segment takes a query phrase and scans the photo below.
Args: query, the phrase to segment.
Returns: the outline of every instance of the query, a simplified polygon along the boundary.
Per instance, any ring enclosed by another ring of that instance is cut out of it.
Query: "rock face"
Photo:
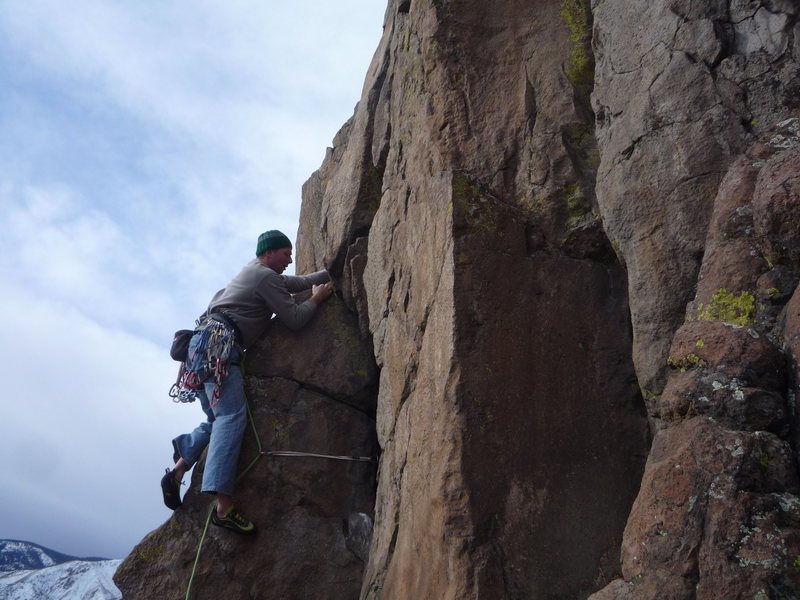
[[[643,14],[641,5],[623,0],[594,2],[595,25],[593,42],[597,64],[593,105],[597,119],[597,134],[601,157],[596,190],[606,230],[627,268],[637,376],[647,399],[662,392],[666,374],[665,359],[673,333],[683,319],[686,304],[693,297],[717,190],[729,167],[758,133],[800,109],[800,81],[796,21],[798,8],[795,2],[657,0],[647,3]],[[651,412],[655,410],[654,400],[647,401]]]
[[[694,301],[690,303],[685,322],[675,333],[667,362],[672,371],[656,406],[660,420],[639,493],[625,531],[622,555],[624,583],[620,582],[591,597],[595,600],[605,598],[796,598],[800,592],[800,572],[795,561],[800,554],[800,488],[797,469],[796,368],[796,307],[786,301],[797,294],[800,198],[800,118],[783,121],[733,163],[719,187],[713,209]],[[787,368],[787,361],[795,361],[795,369]]]
[[[382,452],[375,516],[376,525],[361,596],[366,598],[569,597],[587,593],[616,572],[617,544],[640,477],[649,437],[632,365],[625,274],[602,231],[593,193],[594,156],[587,92],[574,86],[563,71],[574,49],[560,3],[476,2],[443,4],[401,3],[390,5],[384,37],[368,76],[363,101],[305,190],[298,245],[298,265],[331,264],[373,341],[380,377],[377,405],[377,433]],[[571,16],[588,27],[587,14],[576,5]]]
[[[235,501],[261,528],[255,539],[241,538],[234,533],[211,526],[196,557],[213,499],[199,491],[203,462],[196,465],[184,503],[162,527],[148,535],[123,562],[114,578],[125,599],[185,598],[191,581],[191,599],[297,598],[347,598],[358,596],[364,559],[358,556],[358,541],[348,528],[349,518],[373,514],[376,465],[365,462],[352,462],[306,457],[261,456],[261,452],[294,451],[339,456],[376,456],[374,406],[376,373],[373,359],[360,338],[356,320],[338,299],[330,299],[307,328],[298,334],[277,325],[248,353],[246,387],[252,423],[243,444]],[[297,379],[293,370],[293,365],[306,364],[305,379]],[[312,353],[319,339],[325,339],[325,357]],[[190,577],[197,558],[196,573]]]
[[[309,459],[264,457],[240,483],[245,510],[264,526],[255,541],[211,531],[195,574],[191,598],[516,598],[671,599],[800,597],[800,482],[796,466],[800,432],[795,405],[800,355],[800,120],[800,9],[790,0],[598,0],[497,0],[390,0],[380,41],[354,115],[338,133],[320,168],[305,184],[297,247],[298,272],[329,267],[339,295],[300,335],[274,328],[247,357],[248,388],[255,426],[267,448],[381,456],[377,471],[368,463],[323,464]],[[126,599],[183,595],[209,502],[197,492],[197,473],[183,509],[136,548],[115,577]],[[243,470],[258,452],[255,436],[244,445]]]

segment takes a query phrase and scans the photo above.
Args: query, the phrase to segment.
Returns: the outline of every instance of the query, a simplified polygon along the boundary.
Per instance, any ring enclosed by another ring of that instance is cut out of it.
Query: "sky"
[[[302,184],[320,164],[338,129],[353,113],[382,30],[386,0],[343,0],[337,1],[219,0],[2,0],[0,7],[0,354],[4,373],[0,427],[1,486],[0,538],[31,541],[71,555],[121,558],[171,514],[162,502],[159,480],[172,461],[171,438],[196,426],[204,418],[198,404],[174,404],[167,395],[179,367],[167,354],[174,330],[191,327],[212,296],[254,255],[257,236],[266,229],[281,229],[294,241],[298,225]]]

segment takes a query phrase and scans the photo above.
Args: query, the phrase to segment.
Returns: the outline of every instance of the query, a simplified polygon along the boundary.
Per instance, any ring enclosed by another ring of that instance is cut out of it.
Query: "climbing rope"
[[[372,457],[350,456],[339,456],[300,452],[286,451],[264,451],[260,439],[251,410],[250,405],[245,394],[244,398],[248,417],[256,441],[257,453],[253,459],[236,478],[237,483],[251,470],[262,456],[308,457],[352,461],[369,462],[376,463],[378,458]],[[213,500],[210,507],[196,553],[195,559],[187,586],[185,600],[189,600],[193,582],[200,559],[203,546],[206,537],[213,512],[216,508],[216,501]]]
[[[311,453],[288,451],[272,451],[268,452],[262,452],[262,455],[292,457],[308,457],[321,458],[337,460],[368,462],[377,462],[376,457],[348,456],[339,456]]]
[[[189,600],[192,586],[198,564],[201,556],[201,552],[208,530],[212,515],[212,511],[216,510],[215,503],[213,503],[210,507],[199,543],[191,574],[188,583],[185,598],[185,600]]]

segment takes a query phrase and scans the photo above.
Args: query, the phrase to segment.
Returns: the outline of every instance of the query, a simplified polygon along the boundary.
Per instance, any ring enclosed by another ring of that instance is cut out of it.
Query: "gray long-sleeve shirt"
[[[257,259],[252,259],[233,279],[226,287],[215,294],[209,305],[208,313],[222,311],[234,321],[242,334],[242,344],[246,349],[261,336],[267,327],[273,314],[284,324],[291,329],[296,330],[301,328],[308,322],[318,306],[309,299],[297,305],[291,294],[309,289],[314,285],[326,283],[330,278],[326,270],[320,271],[304,276],[283,276],[264,265]]]

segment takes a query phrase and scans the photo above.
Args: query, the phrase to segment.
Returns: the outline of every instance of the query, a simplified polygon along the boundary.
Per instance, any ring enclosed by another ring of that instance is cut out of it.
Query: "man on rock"
[[[304,276],[284,276],[283,272],[292,261],[292,245],[288,237],[274,229],[259,235],[255,256],[225,288],[215,294],[189,345],[189,357],[202,356],[205,344],[203,337],[203,323],[210,323],[215,327],[228,327],[232,345],[222,370],[224,375],[214,378],[208,373],[214,369],[206,363],[196,371],[203,374],[198,378],[194,394],[208,418],[192,432],[173,439],[175,466],[162,477],[161,486],[165,505],[173,510],[181,506],[180,485],[185,473],[196,463],[204,449],[208,448],[201,490],[216,495],[216,510],[211,519],[212,524],[243,534],[255,533],[255,525],[234,506],[233,497],[236,469],[247,418],[247,412],[241,368],[244,350],[263,334],[273,315],[290,329],[297,330],[306,325],[317,309],[332,293],[329,274],[325,270]],[[309,289],[313,290],[310,299],[297,305],[291,294]]]

